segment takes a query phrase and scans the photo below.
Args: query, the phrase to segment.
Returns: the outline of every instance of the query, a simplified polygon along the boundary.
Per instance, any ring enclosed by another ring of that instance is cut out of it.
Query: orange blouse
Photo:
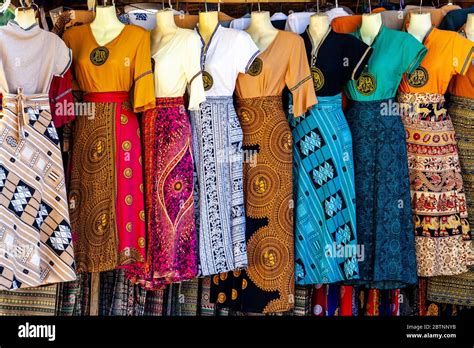
[[[72,49],[73,57],[73,73],[80,90],[87,93],[92,92],[115,92],[120,91],[133,92],[133,104],[135,112],[140,112],[155,107],[154,83],[151,64],[150,43],[150,33],[141,27],[127,24],[118,36],[103,47],[96,42],[89,24],[74,27],[66,31],[63,38],[67,46]]]
[[[277,96],[281,95],[286,85],[293,96],[293,115],[299,116],[305,113],[309,108],[317,103],[310,71],[308,63],[303,39],[295,33],[283,31],[279,32],[269,47],[256,58],[249,70],[248,74],[239,74],[236,87],[236,95],[240,98],[252,98],[270,96]]]
[[[450,84],[448,89],[450,94],[455,96],[469,98],[474,99],[474,58],[469,66],[466,75],[457,75],[453,77]],[[464,32],[459,33],[465,38]],[[464,30],[464,28],[461,29]]]
[[[465,75],[472,60],[474,55],[474,43],[468,40],[455,32],[441,30],[434,27],[427,35],[423,43],[428,51],[421,64],[416,70],[409,74],[405,74],[399,88],[400,92],[411,93],[432,93],[445,94],[451,80],[454,75]]]

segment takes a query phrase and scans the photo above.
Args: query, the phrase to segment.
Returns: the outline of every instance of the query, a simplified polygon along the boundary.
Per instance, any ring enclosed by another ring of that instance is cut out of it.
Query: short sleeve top
[[[404,73],[410,73],[418,67],[426,53],[427,49],[411,35],[405,32],[401,32],[387,28],[382,25],[371,46],[373,51],[366,67],[357,80],[352,80],[347,83],[345,87],[346,94],[350,99],[358,101],[373,101],[391,98],[395,97],[399,85]],[[352,34],[361,40],[360,28]]]
[[[357,79],[367,63],[372,51],[372,49],[362,41],[352,35],[346,34],[340,34],[330,30],[316,48],[308,28],[301,36],[305,43],[306,51],[311,70],[315,91],[318,96],[333,96],[342,92],[344,86],[350,79]]]
[[[474,99],[474,58],[468,65],[467,71],[465,75],[455,75],[451,81],[448,89],[450,94],[455,96],[467,98]],[[463,32],[461,34],[465,38],[465,33]]]
[[[419,66],[411,73],[404,76],[400,86],[400,91],[406,93],[432,93],[445,94],[451,79],[455,74],[465,75],[473,57],[474,53],[474,46],[472,42],[454,32],[441,30],[434,28],[424,37],[423,42],[428,51],[425,57]]]
[[[240,73],[246,73],[251,64],[260,51],[251,38],[246,32],[224,27],[218,25],[211,37],[201,56],[201,63],[205,93],[207,97],[218,96],[232,96],[234,92],[237,78]],[[206,42],[201,38],[204,47]],[[195,30],[199,33],[199,29]]]
[[[279,30],[277,35],[271,44],[253,62],[247,74],[240,74],[237,81],[236,92],[237,97],[242,98],[251,98],[271,96],[281,96],[285,87],[288,87],[293,96],[293,114],[298,117],[304,113],[317,102],[314,90],[303,39],[298,35],[294,33]]]
[[[63,34],[63,39],[72,50],[73,58],[73,74],[81,91],[88,93],[93,92],[130,92],[133,88],[133,107],[135,112],[141,112],[155,106],[155,100],[154,85],[151,62],[150,43],[150,33],[141,27],[130,25],[125,25],[121,33],[114,39],[103,46],[97,44],[89,23],[69,29]]]
[[[157,52],[153,54],[154,68],[155,93],[156,97],[179,97],[184,95],[187,86],[189,86],[189,110],[195,110],[199,108],[199,104],[205,100],[205,95],[201,73],[201,58],[202,44],[200,38],[193,30],[178,28],[171,40],[167,42],[164,46],[160,47]]]
[[[58,36],[42,29],[36,24],[27,29],[23,29],[15,21],[10,21],[6,26],[0,27],[0,67],[3,71],[0,74],[0,90],[4,93],[17,93],[18,88],[23,88],[23,94],[48,94],[53,76],[62,76],[68,69],[71,63],[71,52]]]

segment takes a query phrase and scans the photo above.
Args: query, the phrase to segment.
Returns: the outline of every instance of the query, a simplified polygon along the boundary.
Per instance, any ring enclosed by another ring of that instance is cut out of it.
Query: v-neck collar
[[[199,36],[204,47],[206,52],[211,43],[213,39],[213,38],[219,29],[220,29],[221,25],[222,24],[218,23],[211,35],[207,44],[206,43],[199,29],[199,25],[197,25],[195,29]]]
[[[199,36],[203,45],[204,49],[202,50],[201,59],[201,69],[205,71],[205,65],[208,51],[215,35],[218,31],[221,26],[220,22],[215,28],[209,39],[209,41],[206,46],[205,41],[202,36],[199,30],[199,29],[198,25],[195,29]]]
[[[113,45],[115,42],[119,40],[119,39],[125,31],[127,26],[128,25],[124,25],[124,26],[120,32],[115,38],[108,42],[103,45],[100,45],[97,41],[95,37],[91,27],[91,23],[87,23],[89,24],[84,24],[86,25],[90,36],[94,44],[98,47],[105,47]]]
[[[320,42],[319,42],[317,47],[315,47],[314,41],[309,29],[309,25],[306,30],[306,32],[310,40],[311,44],[311,55],[312,59],[316,60],[318,53],[323,44],[332,31],[332,30],[330,27],[328,30],[324,35]]]
[[[382,24],[380,27],[378,32],[374,38],[374,39],[370,45],[368,46],[372,47],[374,46],[378,39],[385,30],[385,26]],[[363,41],[362,38],[362,36],[360,32],[361,26],[359,26],[356,31],[357,37]]]
[[[157,55],[166,48],[175,40],[178,35],[178,31],[179,33],[182,29],[179,27],[178,26],[175,32],[172,36],[169,41],[167,41],[164,45],[159,48],[158,49],[152,56],[156,56]]]
[[[23,31],[31,31],[32,29],[39,28],[39,27],[38,23],[35,23],[30,26],[31,27],[25,28],[21,27],[19,23],[12,19],[13,20],[9,20],[7,24],[11,26],[15,27]]]
[[[434,32],[435,27],[433,25],[425,35],[422,41],[423,46],[424,45],[426,44],[426,40],[429,38],[430,34]]]
[[[277,34],[274,38],[270,44],[265,50],[261,51],[260,52],[258,56],[259,57],[263,56],[266,52],[270,51],[270,50],[275,44],[279,38],[282,31],[277,29],[278,33]]]

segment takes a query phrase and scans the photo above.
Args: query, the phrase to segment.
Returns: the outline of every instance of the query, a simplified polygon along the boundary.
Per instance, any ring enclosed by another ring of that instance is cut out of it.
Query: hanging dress
[[[247,252],[245,242],[245,216],[242,165],[243,167],[242,130],[234,108],[232,96],[234,92],[236,79],[239,73],[245,73],[259,51],[247,33],[218,25],[203,52],[201,62],[206,101],[201,104],[200,110],[191,112],[193,152],[197,174],[196,197],[196,220],[198,227],[200,274],[205,276],[229,271],[247,266]]]
[[[26,30],[20,27],[16,22],[11,21],[5,26],[0,28],[0,87],[2,96],[0,152],[0,243],[2,247],[0,258],[0,289],[13,289],[33,287],[41,285],[76,280],[74,254],[67,202],[63,165],[57,132],[51,117],[48,92],[53,75],[62,76],[71,64],[71,52],[58,37],[45,31],[34,25]]]
[[[358,274],[355,195],[352,138],[342,107],[341,92],[345,83],[351,79],[357,79],[367,63],[372,51],[370,47],[350,34],[339,34],[330,30],[316,48],[308,28],[302,35],[304,40],[313,78],[314,88],[318,96],[318,104],[298,118],[289,113],[289,122],[293,138],[293,172],[295,211],[295,269],[296,283],[302,285],[311,284],[332,283],[350,279],[357,279]]]
[[[200,63],[201,53],[201,40],[195,32],[187,29],[178,28],[171,39],[153,54],[156,101],[156,108],[145,112],[142,119],[143,138],[145,155],[146,211],[147,219],[147,256],[145,265],[130,272],[127,276],[147,289],[161,289],[169,283],[192,279],[197,275],[197,237],[196,233],[193,188],[193,165],[191,125],[184,103],[183,96],[188,84],[190,97],[189,110],[199,110],[199,106],[205,99]]]
[[[345,92],[351,101],[346,114],[352,134],[354,155],[355,173],[357,236],[358,242],[363,248],[363,258],[359,263],[359,279],[358,284],[380,289],[394,289],[416,283],[416,263],[410,197],[405,132],[396,106],[395,97],[398,86],[404,72],[412,72],[419,64],[426,53],[426,49],[410,35],[381,26],[379,32],[371,45],[373,52],[364,70],[357,80],[350,80],[345,87]],[[361,39],[360,30],[352,34]]]
[[[448,108],[448,112],[451,118],[456,136],[456,140],[458,147],[461,172],[466,199],[471,240],[471,249],[474,236],[474,67],[472,63],[468,66],[466,75],[455,75],[452,79],[448,90],[450,94]],[[471,267],[469,272],[453,276],[445,276],[429,277],[427,284],[427,299],[435,302],[466,306],[474,306],[474,269]],[[449,25],[456,27],[456,18],[453,18]],[[472,252],[468,257],[472,258],[474,256]],[[465,32],[461,32],[464,37]],[[474,260],[468,261],[468,264]]]
[[[141,140],[139,124],[135,112],[142,112],[155,106],[155,100],[150,52],[150,34],[142,28],[131,25],[125,25],[120,34],[104,46],[99,45],[94,38],[90,24],[68,29],[62,38],[73,52],[73,73],[80,89],[84,94],[83,113],[76,118],[73,134],[73,145],[71,158],[72,168],[70,183],[69,202],[73,230],[77,238],[77,248],[76,259],[78,272],[99,272],[143,263],[145,259],[145,219]],[[130,102],[129,91],[133,91],[133,108]]]
[[[457,74],[464,75],[474,55],[474,47],[472,42],[455,33],[434,28],[426,34],[423,43],[429,51],[418,68],[404,77],[400,86],[398,99],[407,136],[408,165],[410,172],[410,178],[415,237],[417,253],[418,276],[452,275],[463,273],[468,270],[467,260],[471,247],[467,209],[457,145],[452,120],[445,107],[444,94],[452,77]]]
[[[268,48],[255,59],[247,74],[239,76],[236,89],[237,101],[237,110],[244,134],[244,147],[246,154],[244,165],[244,183],[246,198],[246,235],[249,264],[247,270],[213,276],[213,302],[247,312],[267,313],[288,311],[294,307],[295,300],[294,283],[294,251],[292,169],[292,138],[282,100],[282,93],[286,85],[293,95],[292,109],[295,116],[300,116],[316,103],[314,90],[303,41],[297,34],[279,30],[277,35]]]

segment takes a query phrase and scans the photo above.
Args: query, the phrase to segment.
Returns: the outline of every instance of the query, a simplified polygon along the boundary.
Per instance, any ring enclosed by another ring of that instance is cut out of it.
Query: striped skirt
[[[193,137],[193,153],[196,171],[196,223],[198,227],[199,253],[199,273],[204,276],[230,271],[247,265],[247,254],[245,240],[245,208],[244,210],[242,131],[233,104],[233,98],[229,97],[207,97],[206,102],[202,103],[200,110],[191,112],[191,121]]]
[[[351,132],[341,108],[341,95],[330,97],[318,97],[318,104],[305,114],[299,117],[288,115],[293,137],[293,173],[295,208],[295,275],[297,284],[309,284],[332,283],[358,277],[355,193],[352,142]]]

